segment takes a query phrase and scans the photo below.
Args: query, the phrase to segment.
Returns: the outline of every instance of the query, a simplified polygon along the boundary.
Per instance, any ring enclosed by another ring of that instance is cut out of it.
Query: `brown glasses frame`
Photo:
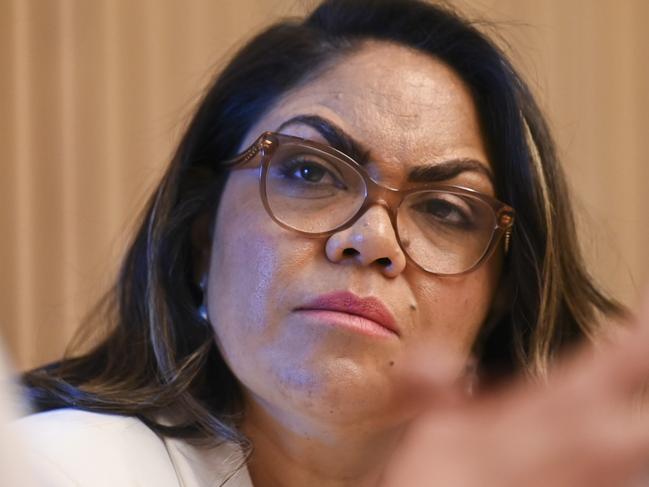
[[[454,276],[470,273],[478,267],[492,254],[502,237],[505,237],[504,253],[508,253],[515,214],[513,208],[495,198],[472,189],[460,186],[435,183],[429,183],[403,190],[382,185],[375,181],[359,163],[344,153],[328,145],[289,135],[272,132],[264,132],[252,145],[240,154],[231,159],[224,161],[223,165],[230,170],[245,169],[247,165],[256,155],[260,154],[259,173],[260,192],[263,205],[271,218],[282,227],[310,238],[326,237],[352,226],[365,212],[369,207],[378,204],[387,209],[399,246],[412,263],[427,273],[442,276]],[[296,144],[342,161],[350,166],[361,175],[365,183],[366,193],[363,204],[351,218],[337,227],[326,232],[313,233],[300,230],[288,225],[277,218],[270,207],[266,189],[266,180],[269,164],[276,149],[283,143]],[[448,274],[433,272],[426,269],[412,258],[402,243],[397,226],[397,212],[404,199],[412,194],[431,190],[448,192],[454,194],[467,196],[481,200],[492,209],[495,223],[490,240],[481,257],[468,269],[458,273]]]

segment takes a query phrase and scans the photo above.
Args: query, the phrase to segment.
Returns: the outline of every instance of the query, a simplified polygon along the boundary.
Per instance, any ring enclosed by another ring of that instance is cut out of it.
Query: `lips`
[[[364,318],[373,322],[399,336],[399,331],[395,320],[392,314],[384,304],[378,299],[373,297],[361,298],[350,292],[343,291],[326,294],[319,296],[313,300],[297,308],[296,311],[327,311],[343,313]]]

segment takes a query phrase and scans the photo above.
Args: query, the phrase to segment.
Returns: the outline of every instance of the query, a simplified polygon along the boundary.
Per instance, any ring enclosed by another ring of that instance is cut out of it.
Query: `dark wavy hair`
[[[39,411],[63,407],[138,416],[159,434],[182,438],[231,440],[247,446],[237,427],[241,418],[242,404],[239,386],[216,347],[211,326],[196,312],[202,297],[193,272],[192,227],[199,217],[213,218],[229,173],[219,163],[233,155],[250,127],[287,91],[315,77],[324,68],[360,48],[366,40],[380,40],[418,50],[447,64],[462,78],[471,91],[495,173],[497,197],[516,209],[517,219],[501,283],[507,291],[507,303],[496,315],[489,317],[478,343],[482,370],[505,374],[524,372],[542,376],[553,357],[567,347],[596,334],[600,316],[623,313],[621,306],[598,290],[585,269],[580,254],[568,192],[548,127],[527,86],[500,49],[475,26],[451,9],[417,0],[325,0],[307,18],[283,20],[258,34],[238,52],[206,91],[161,181],[147,205],[137,231],[125,257],[117,281],[85,327],[98,327],[97,321],[108,324],[108,330],[84,351],[26,373],[23,378],[34,407]],[[183,412],[182,421],[161,424],[161,413],[174,410]]]

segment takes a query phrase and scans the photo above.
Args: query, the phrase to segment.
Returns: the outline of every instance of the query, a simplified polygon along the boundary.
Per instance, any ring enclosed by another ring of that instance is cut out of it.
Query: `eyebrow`
[[[303,124],[313,128],[319,132],[327,141],[329,145],[345,154],[356,161],[359,165],[365,165],[370,159],[370,150],[361,143],[354,139],[333,123],[317,115],[301,115],[290,119],[279,126],[278,131],[280,131],[288,125],[297,124]]]
[[[279,132],[287,126],[295,124],[304,124],[317,130],[327,141],[332,147],[342,152],[353,159],[361,165],[366,165],[370,159],[370,150],[361,143],[353,138],[333,123],[318,115],[300,115],[283,122],[278,129]],[[464,172],[475,172],[486,176],[493,185],[494,183],[493,175],[489,167],[475,159],[467,158],[455,158],[436,163],[417,166],[409,171],[407,181],[417,183],[425,183],[445,181],[453,178]]]
[[[464,172],[475,172],[486,176],[493,185],[494,181],[493,175],[490,169],[484,164],[475,159],[465,158],[459,158],[447,160],[433,164],[428,164],[416,167],[411,170],[408,175],[408,182],[424,183],[444,181],[451,179]]]

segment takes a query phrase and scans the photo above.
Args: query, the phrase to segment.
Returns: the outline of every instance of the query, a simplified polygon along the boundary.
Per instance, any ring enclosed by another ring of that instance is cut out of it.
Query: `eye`
[[[447,224],[460,227],[468,227],[474,224],[472,211],[470,206],[460,197],[450,194],[444,194],[430,197],[413,205],[413,209],[421,213],[439,223]]]
[[[302,157],[296,157],[281,162],[281,174],[287,179],[314,185],[329,185],[340,189],[344,189],[345,185],[337,173],[336,169],[330,165],[325,163],[321,163],[313,159]]]
[[[327,171],[319,165],[311,163],[303,163],[293,172],[293,177],[299,177],[309,182],[314,183],[320,182],[327,174]]]
[[[425,203],[425,211],[431,215],[441,219],[458,221],[463,218],[463,214],[459,210],[458,208],[451,204],[445,201],[441,200],[431,200]]]

